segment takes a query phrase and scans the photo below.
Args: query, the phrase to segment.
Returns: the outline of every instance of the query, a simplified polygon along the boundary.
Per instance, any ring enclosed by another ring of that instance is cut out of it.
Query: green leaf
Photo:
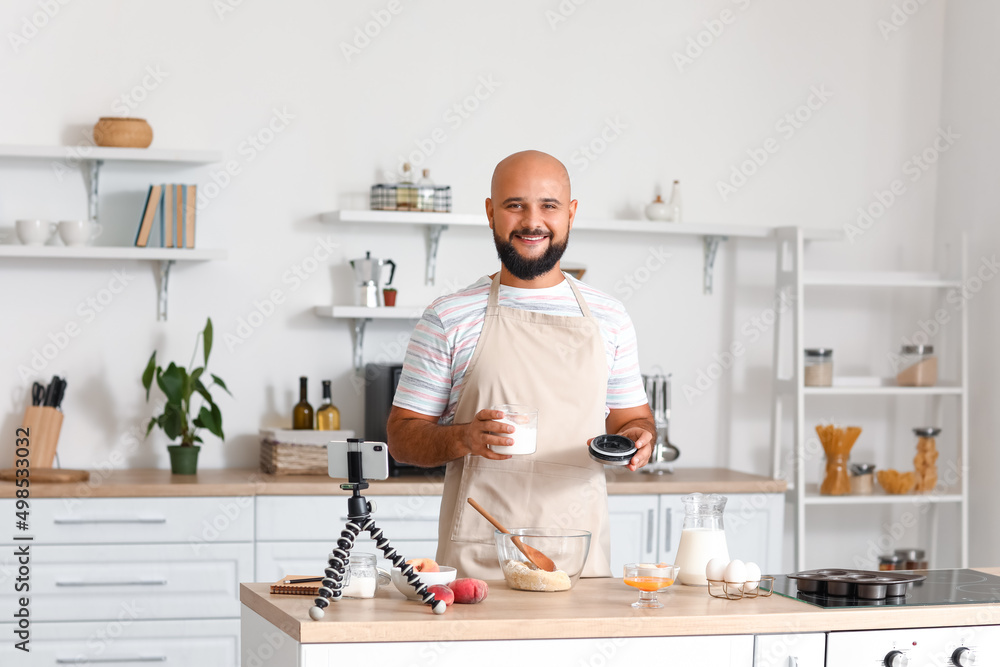
[[[164,410],[164,413],[161,418],[161,425],[166,435],[173,441],[182,435],[185,416],[179,405],[167,403]]]
[[[157,379],[159,387],[167,398],[168,403],[172,403],[180,406],[184,397],[183,393],[187,374],[184,368],[177,366],[172,361],[167,368]]]
[[[203,443],[203,439],[200,436],[194,435],[191,438],[192,442],[196,442]]]
[[[194,382],[194,387],[197,392],[210,404],[215,403],[208,389],[199,379]]]
[[[213,381],[221,387],[231,396],[233,395],[222,380],[222,379],[215,375],[211,374]]]
[[[157,418],[153,417],[150,421],[147,426],[145,437],[148,437],[154,426],[158,425]]]
[[[209,317],[203,332],[204,350],[204,361],[206,368],[208,363],[210,351],[211,351],[213,340],[213,328],[211,318]]]
[[[211,412],[207,407],[202,406],[197,419],[201,425],[219,438],[223,438],[221,423],[221,414],[216,406]]]
[[[155,362],[156,352],[154,351],[150,358],[146,368],[142,375],[142,383],[146,391],[146,400],[149,401],[149,395],[156,366]]]

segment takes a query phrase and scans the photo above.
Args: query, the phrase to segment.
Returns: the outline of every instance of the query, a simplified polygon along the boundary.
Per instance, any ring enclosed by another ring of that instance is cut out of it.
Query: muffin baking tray
[[[799,592],[837,597],[856,598],[871,600],[877,600],[893,597],[905,596],[909,587],[913,582],[925,580],[925,575],[896,572],[834,569],[818,569],[786,575],[790,579],[795,580]]]

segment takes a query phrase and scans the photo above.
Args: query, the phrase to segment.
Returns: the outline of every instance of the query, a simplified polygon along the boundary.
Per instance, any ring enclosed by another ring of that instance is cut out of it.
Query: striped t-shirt
[[[439,416],[439,423],[447,424],[452,422],[467,370],[483,327],[491,283],[490,276],[485,276],[471,286],[436,300],[427,308],[411,335],[393,405],[426,415]],[[604,342],[609,372],[606,403],[607,410],[637,407],[647,403],[638,365],[636,336],[632,322],[621,302],[568,276],[553,288],[526,289],[500,285],[499,306],[566,316],[583,316],[568,280],[574,280],[599,326]]]

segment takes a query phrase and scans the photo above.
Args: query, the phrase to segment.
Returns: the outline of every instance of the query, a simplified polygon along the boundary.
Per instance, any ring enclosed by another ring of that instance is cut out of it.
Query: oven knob
[[[970,649],[966,647],[960,647],[953,652],[952,657],[952,661],[956,667],[971,667],[975,665],[975,653]]]
[[[908,663],[908,658],[900,651],[894,650],[885,655],[884,662],[885,667],[907,667]]]

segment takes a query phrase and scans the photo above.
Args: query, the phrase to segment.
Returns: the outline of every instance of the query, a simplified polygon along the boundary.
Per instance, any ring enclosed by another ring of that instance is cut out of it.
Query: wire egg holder
[[[760,580],[754,588],[746,590],[747,585],[754,582],[746,582],[739,584],[717,580],[707,579],[709,594],[713,597],[722,599],[737,600],[747,598],[771,597],[774,587],[774,576],[761,576]]]

